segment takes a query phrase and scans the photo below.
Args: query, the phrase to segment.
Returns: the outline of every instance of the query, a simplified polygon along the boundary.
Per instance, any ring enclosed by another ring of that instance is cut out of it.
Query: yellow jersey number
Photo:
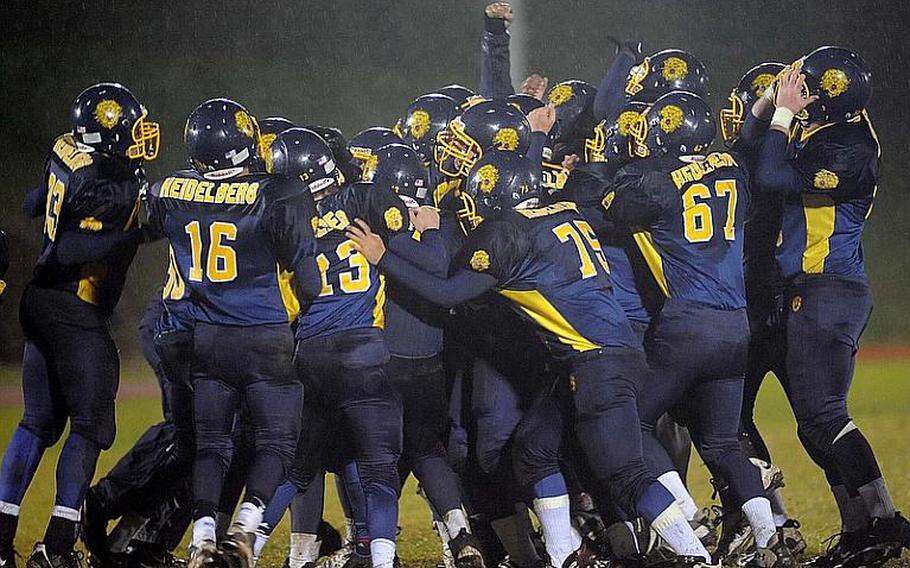
[[[701,243],[709,241],[714,237],[714,222],[712,210],[707,201],[714,196],[718,198],[727,198],[727,214],[725,223],[723,227],[724,238],[729,241],[735,240],[735,217],[737,202],[737,188],[735,180],[719,180],[715,182],[713,196],[711,189],[706,185],[699,183],[692,184],[683,194],[683,217],[684,233],[687,240],[692,243]]]
[[[58,178],[52,171],[48,177],[48,189],[46,201],[46,208],[44,232],[51,242],[55,241],[57,231],[59,224],[59,217],[63,202],[65,187],[63,181]]]
[[[369,262],[361,253],[357,251],[353,241],[347,240],[337,246],[335,252],[340,261],[347,260],[350,270],[341,272],[338,276],[338,286],[342,293],[360,293],[368,290],[371,283],[371,278]],[[317,265],[321,273],[322,287],[319,297],[328,296],[335,294],[335,287],[328,282],[328,273],[330,266],[330,259],[322,252],[316,257]]]
[[[573,242],[577,250],[580,262],[579,270],[583,280],[594,276],[598,273],[592,257],[596,259],[606,273],[609,273],[609,267],[595,233],[588,223],[582,220],[563,223],[551,229],[561,243]]]
[[[205,276],[212,283],[228,282],[233,281],[238,276],[237,252],[226,243],[237,240],[237,227],[232,223],[215,221],[208,226],[209,240],[208,253],[204,271],[202,262],[203,250],[203,242],[202,231],[199,221],[192,221],[185,226],[185,231],[190,237],[192,253],[192,263],[188,277],[190,281],[201,282]]]

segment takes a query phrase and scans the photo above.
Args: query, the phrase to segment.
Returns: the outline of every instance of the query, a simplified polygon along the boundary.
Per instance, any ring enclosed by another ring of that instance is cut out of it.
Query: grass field
[[[896,503],[910,512],[910,456],[908,441],[910,426],[910,360],[876,360],[860,361],[851,399],[853,417],[870,439],[876,450]],[[794,421],[777,382],[771,379],[766,381],[759,401],[758,420],[776,461],[784,470],[787,484],[785,493],[792,515],[801,520],[812,553],[821,549],[821,541],[838,530],[837,514],[823,477],[810,461],[796,440]],[[415,493],[415,485],[410,482],[402,497],[400,551],[404,566],[429,567],[437,561],[439,547],[423,502]],[[59,450],[59,445],[47,453],[24,503],[17,544],[19,550],[27,553],[35,540],[41,538],[53,498],[53,470]],[[118,437],[113,449],[102,455],[98,471],[103,474],[129,447],[148,425],[160,419],[160,403],[153,398],[132,396],[118,403]],[[710,491],[705,468],[696,457],[690,467],[690,484],[700,505],[710,504]],[[287,525],[286,521],[278,529],[261,565],[267,567],[280,566],[285,553]],[[0,438],[5,446],[20,416],[20,410],[16,405],[0,406]],[[125,368],[124,381],[130,385],[153,380],[151,373],[138,365]],[[329,482],[326,517],[338,527],[342,518],[334,496],[334,484]],[[0,369],[0,385],[8,387],[16,383],[17,368]],[[892,562],[889,566],[910,566],[910,552],[900,561]]]

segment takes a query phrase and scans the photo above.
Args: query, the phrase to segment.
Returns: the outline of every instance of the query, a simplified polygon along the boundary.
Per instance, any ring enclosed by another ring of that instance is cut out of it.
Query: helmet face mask
[[[724,141],[728,144],[732,143],[738,137],[744,123],[745,113],[745,106],[741,97],[734,91],[729,97],[730,106],[722,109],[719,114],[721,131]]]
[[[601,120],[594,128],[592,137],[585,139],[585,162],[601,162],[606,161],[605,151],[606,149],[607,129],[605,120]]]
[[[147,111],[143,106],[142,113],[139,119],[135,121],[131,129],[131,135],[133,144],[127,148],[127,156],[131,159],[139,159],[151,161],[157,158],[160,147],[160,128],[158,123],[146,120],[147,115]]]
[[[448,177],[465,177],[483,155],[483,149],[478,142],[465,132],[464,124],[460,117],[452,120],[446,128],[437,135],[434,156],[439,171]]]

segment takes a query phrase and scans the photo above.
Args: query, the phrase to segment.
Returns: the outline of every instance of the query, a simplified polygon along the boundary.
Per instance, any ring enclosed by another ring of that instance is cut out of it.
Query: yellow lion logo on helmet
[[[640,114],[637,112],[629,110],[621,113],[617,119],[617,125],[619,134],[624,137],[628,137],[632,125],[639,120]]]
[[[825,71],[821,78],[820,85],[823,90],[831,97],[836,97],[846,92],[848,89],[850,82],[849,78],[845,72],[840,69],[833,68]]]
[[[485,164],[478,169],[476,174],[480,190],[485,193],[490,193],[498,182],[500,177],[499,170],[492,164]]]
[[[251,138],[255,138],[255,128],[253,120],[250,114],[243,110],[238,110],[235,114],[235,125],[243,134]]]
[[[417,140],[421,139],[426,135],[430,128],[431,117],[427,111],[423,110],[417,110],[411,114],[408,120],[408,125],[412,137]]]
[[[761,73],[754,78],[751,84],[751,88],[757,97],[763,96],[768,88],[771,86],[775,79],[775,75],[768,73]]]
[[[496,133],[493,139],[495,147],[500,150],[510,151],[514,151],[518,148],[519,142],[519,136],[517,131],[512,128],[503,128]]]
[[[398,231],[402,229],[403,225],[403,217],[398,208],[390,207],[384,212],[384,220],[388,229],[392,231]]]
[[[560,106],[566,102],[574,95],[574,91],[571,85],[565,84],[560,84],[553,88],[548,95],[548,102],[554,106]]]
[[[659,110],[660,122],[660,127],[663,132],[670,134],[678,130],[684,122],[684,114],[681,108],[675,105],[667,105]]]
[[[469,263],[471,268],[478,272],[487,271],[490,267],[490,255],[484,250],[480,249],[475,251],[472,255]]]
[[[278,135],[274,133],[265,133],[260,135],[259,142],[259,152],[265,164],[267,173],[272,171],[271,147]]]
[[[122,106],[117,102],[110,99],[104,99],[98,103],[95,108],[94,115],[99,124],[106,129],[110,129],[114,127],[120,119],[122,115]]]
[[[686,61],[678,57],[669,57],[664,63],[662,70],[662,75],[665,80],[670,81],[675,81],[685,78],[689,72],[688,65]]]

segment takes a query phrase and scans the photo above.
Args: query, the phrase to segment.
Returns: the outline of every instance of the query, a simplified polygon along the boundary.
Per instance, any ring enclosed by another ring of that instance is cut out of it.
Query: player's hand
[[[485,11],[486,17],[504,20],[506,28],[510,25],[514,17],[511,5],[507,2],[495,2],[486,6]]]
[[[575,154],[569,154],[563,157],[561,165],[568,170],[572,171],[580,161],[579,155]]]
[[[547,105],[533,110],[528,115],[528,121],[531,127],[531,132],[541,132],[548,135],[554,125],[556,120],[556,113],[555,108],[551,105]]]
[[[622,41],[614,36],[607,36],[608,41],[614,44],[615,50],[615,54],[626,53],[632,56],[637,61],[642,53],[642,43],[636,40],[630,41]]]
[[[440,216],[437,208],[428,206],[422,206],[409,209],[409,214],[411,223],[418,232],[424,232],[428,230],[439,229],[440,225]]]
[[[346,230],[346,236],[354,242],[355,247],[371,264],[376,265],[380,262],[386,251],[386,248],[380,236],[374,233],[366,222],[358,218]]]
[[[817,95],[806,96],[805,83],[805,75],[801,73],[799,69],[791,68],[784,73],[780,78],[776,90],[776,95],[775,106],[778,108],[785,108],[791,111],[794,115],[799,113],[809,105],[818,99]]]
[[[537,73],[531,73],[522,83],[519,90],[520,93],[531,95],[539,100],[543,101],[548,87],[549,81],[547,77],[544,77]]]

